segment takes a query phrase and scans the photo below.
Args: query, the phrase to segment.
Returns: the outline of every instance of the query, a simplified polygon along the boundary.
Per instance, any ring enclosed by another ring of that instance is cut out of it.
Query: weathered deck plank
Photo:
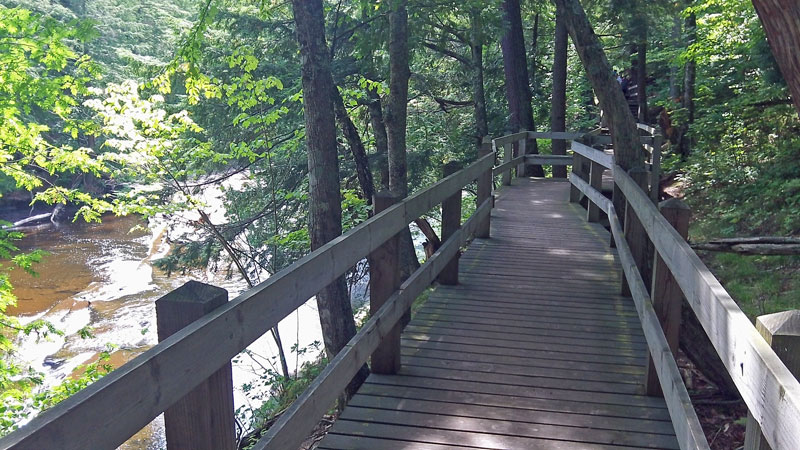
[[[460,285],[437,287],[409,325],[402,336],[402,371],[397,375],[371,375],[319,446],[326,449],[539,448],[543,449],[678,448],[664,400],[641,395],[646,346],[632,300],[619,296],[620,268],[616,255],[608,248],[608,234],[600,225],[583,221],[584,211],[566,201],[570,184],[539,180],[517,179],[501,194],[492,213],[492,238],[475,241],[460,258]]]

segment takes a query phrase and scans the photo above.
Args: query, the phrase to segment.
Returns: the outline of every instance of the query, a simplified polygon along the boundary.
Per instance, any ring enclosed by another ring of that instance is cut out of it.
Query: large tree
[[[579,0],[554,0],[557,7],[557,13],[564,17],[567,28],[603,111],[609,118],[609,126],[611,133],[615,162],[625,170],[644,167],[644,151],[639,142],[639,135],[636,123],[629,110],[627,102],[614,75],[601,43],[591,25]],[[624,211],[625,201],[621,192],[615,183],[612,200],[616,211],[620,214]]]
[[[389,40],[388,47],[390,72],[389,77],[389,93],[385,117],[385,122],[387,134],[388,154],[389,190],[404,199],[408,194],[407,160],[406,155],[407,150],[406,139],[408,93],[410,73],[409,62],[407,0],[399,0],[394,3],[388,15],[389,21]],[[419,267],[419,262],[416,257],[410,232],[406,230],[400,234],[401,279],[405,279]]]
[[[602,109],[609,117],[615,160],[625,170],[644,166],[644,153],[639,141],[639,135],[635,121],[628,108],[626,100],[613,74],[612,68],[607,58],[600,41],[592,27],[579,0],[554,0],[557,7],[557,13],[563,17],[569,33]]]
[[[681,97],[681,106],[686,112],[686,117],[685,122],[681,124],[678,130],[677,143],[677,148],[683,159],[687,158],[691,152],[692,144],[692,139],[689,133],[691,126],[695,119],[695,105],[694,101],[696,78],[696,70],[697,64],[695,58],[692,56],[687,59],[684,68],[684,74],[683,93]],[[688,44],[691,45],[695,43],[697,39],[697,24],[695,12],[690,12],[685,19],[685,26]]]
[[[504,31],[501,42],[501,46],[503,55],[506,92],[509,108],[509,125],[511,133],[524,129],[535,132],[535,124],[531,105],[532,97],[530,88],[525,49],[524,38],[519,0],[504,0],[502,6],[504,17]],[[530,166],[528,175],[537,176],[544,176],[542,166]],[[526,146],[527,153],[539,153],[535,140],[530,140]]]
[[[564,19],[561,14],[556,13],[554,44],[554,54],[552,70],[552,93],[551,116],[551,131],[566,131],[566,102],[567,80],[568,40],[568,33]],[[552,153],[555,155],[566,155],[566,140],[552,140]],[[559,178],[567,178],[567,173],[566,166],[553,166],[553,176]]]
[[[342,218],[334,107],[335,87],[331,71],[330,58],[325,39],[323,7],[321,0],[292,0],[294,18],[302,62],[301,68],[306,141],[308,156],[310,205],[309,214],[309,232],[312,251],[319,248],[342,233]],[[317,302],[325,347],[329,357],[335,356],[356,333],[352,309],[344,277],[340,277],[317,294]]]
[[[800,114],[800,53],[798,49],[800,45],[800,4],[795,0],[753,0],[753,4],[765,30],[772,51],[789,88],[795,108]]]
[[[389,14],[389,42],[388,47],[390,72],[389,77],[389,93],[385,117],[388,141],[389,181],[390,190],[403,198],[408,194],[406,146],[406,139],[408,87],[410,77],[408,39],[408,22],[407,1],[403,0],[396,2]]]

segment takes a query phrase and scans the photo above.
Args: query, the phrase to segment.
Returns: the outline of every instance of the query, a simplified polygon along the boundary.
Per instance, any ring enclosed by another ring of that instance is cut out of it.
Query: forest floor
[[[708,442],[712,450],[735,450],[743,447],[744,442],[747,407],[741,399],[731,400],[719,395],[715,386],[707,380],[681,350],[677,360],[679,368],[689,391],[695,409]]]
[[[797,275],[800,270],[800,256],[768,256],[707,252],[699,251],[698,255],[720,281],[745,314],[754,322],[758,316],[775,312],[800,308],[800,279]],[[681,351],[678,358],[678,363],[710,447],[714,450],[737,450],[743,448],[746,428],[747,408],[742,399],[732,400],[718,394],[716,389]],[[690,242],[701,242],[716,238],[727,237],[719,234],[723,227],[713,215],[698,211],[692,222],[690,233]],[[664,190],[669,196],[683,197],[684,191],[682,184],[674,181]]]

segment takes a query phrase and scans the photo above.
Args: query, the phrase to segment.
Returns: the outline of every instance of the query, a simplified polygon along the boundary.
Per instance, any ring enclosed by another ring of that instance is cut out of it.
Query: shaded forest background
[[[0,16],[0,192],[4,207],[35,202],[65,211],[59,219],[99,220],[104,213],[178,217],[181,210],[203,211],[202,190],[221,185],[227,205],[226,219],[215,224],[205,216],[192,236],[174,243],[173,251],[157,264],[167,273],[216,264],[251,285],[284,268],[315,247],[308,232],[309,170],[301,54],[290,2],[262,2],[127,0],[1,1]],[[397,148],[398,100],[409,108],[404,131],[407,186],[410,193],[438,180],[444,163],[474,161],[481,138],[527,129],[546,130],[561,120],[555,110],[563,97],[563,120],[568,131],[587,131],[598,126],[600,115],[591,86],[570,41],[565,56],[556,50],[559,33],[554,6],[548,1],[408,1],[408,101],[403,103],[390,64],[394,2],[324,1],[325,35],[333,82],[343,229],[367,219],[373,192],[391,186],[390,152]],[[668,139],[662,183],[666,195],[683,197],[693,210],[691,240],[698,242],[736,236],[800,236],[800,122],[753,5],[737,0],[658,1],[630,0],[589,0],[582,2],[615,70],[638,80],[646,105],[637,118],[659,127]],[[799,257],[708,253],[702,255],[749,316],[800,307]],[[9,407],[2,412],[4,433],[35,409],[45,408],[109,370],[101,365],[85,379],[56,393],[36,393],[36,372],[14,364],[13,343],[16,333],[57,332],[50,324],[34,323],[24,328],[4,313],[0,388]],[[290,374],[285,364],[267,380],[278,395],[257,412],[255,421],[268,422],[320,368],[310,364],[302,374]],[[2,230],[4,270],[15,264],[33,270],[41,254],[19,254],[13,245],[17,232]],[[0,314],[15,301],[7,276],[0,274]],[[518,11],[523,33],[508,38],[510,10]],[[513,48],[525,65],[508,73]],[[537,152],[563,152],[540,140]],[[530,95],[530,106],[509,101]],[[348,276],[351,281],[363,276],[363,267]],[[438,217],[427,219],[438,230]]]

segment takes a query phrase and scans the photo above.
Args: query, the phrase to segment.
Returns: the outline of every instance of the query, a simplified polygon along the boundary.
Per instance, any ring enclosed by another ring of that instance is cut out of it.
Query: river
[[[19,305],[7,312],[26,322],[41,318],[52,323],[65,334],[42,339],[31,336],[19,342],[19,355],[33,367],[45,373],[45,385],[52,386],[71,376],[78,366],[94,361],[109,344],[113,346],[111,361],[117,368],[157,343],[155,308],[154,301],[191,278],[224,287],[232,298],[245,287],[244,283],[203,271],[186,275],[168,277],[151,265],[151,261],[168,252],[168,245],[164,241],[163,225],[149,224],[134,216],[124,217],[105,217],[101,223],[86,224],[80,221],[28,232],[18,245],[22,251],[39,249],[49,252],[35,268],[39,276],[33,277],[18,270],[12,272],[11,278]],[[322,339],[315,304],[313,299],[282,321],[279,327],[285,346],[297,345],[302,348]],[[264,372],[258,364],[246,357],[233,368],[236,407],[247,406],[250,401],[242,391],[242,385],[256,380]],[[131,450],[165,448],[162,422],[159,418],[120,448]],[[265,335],[248,348],[261,356],[260,363],[268,365],[277,352],[274,343]],[[85,340],[77,332],[87,326],[91,328],[94,336]],[[299,364],[293,353],[286,351],[290,368],[295,368]]]

